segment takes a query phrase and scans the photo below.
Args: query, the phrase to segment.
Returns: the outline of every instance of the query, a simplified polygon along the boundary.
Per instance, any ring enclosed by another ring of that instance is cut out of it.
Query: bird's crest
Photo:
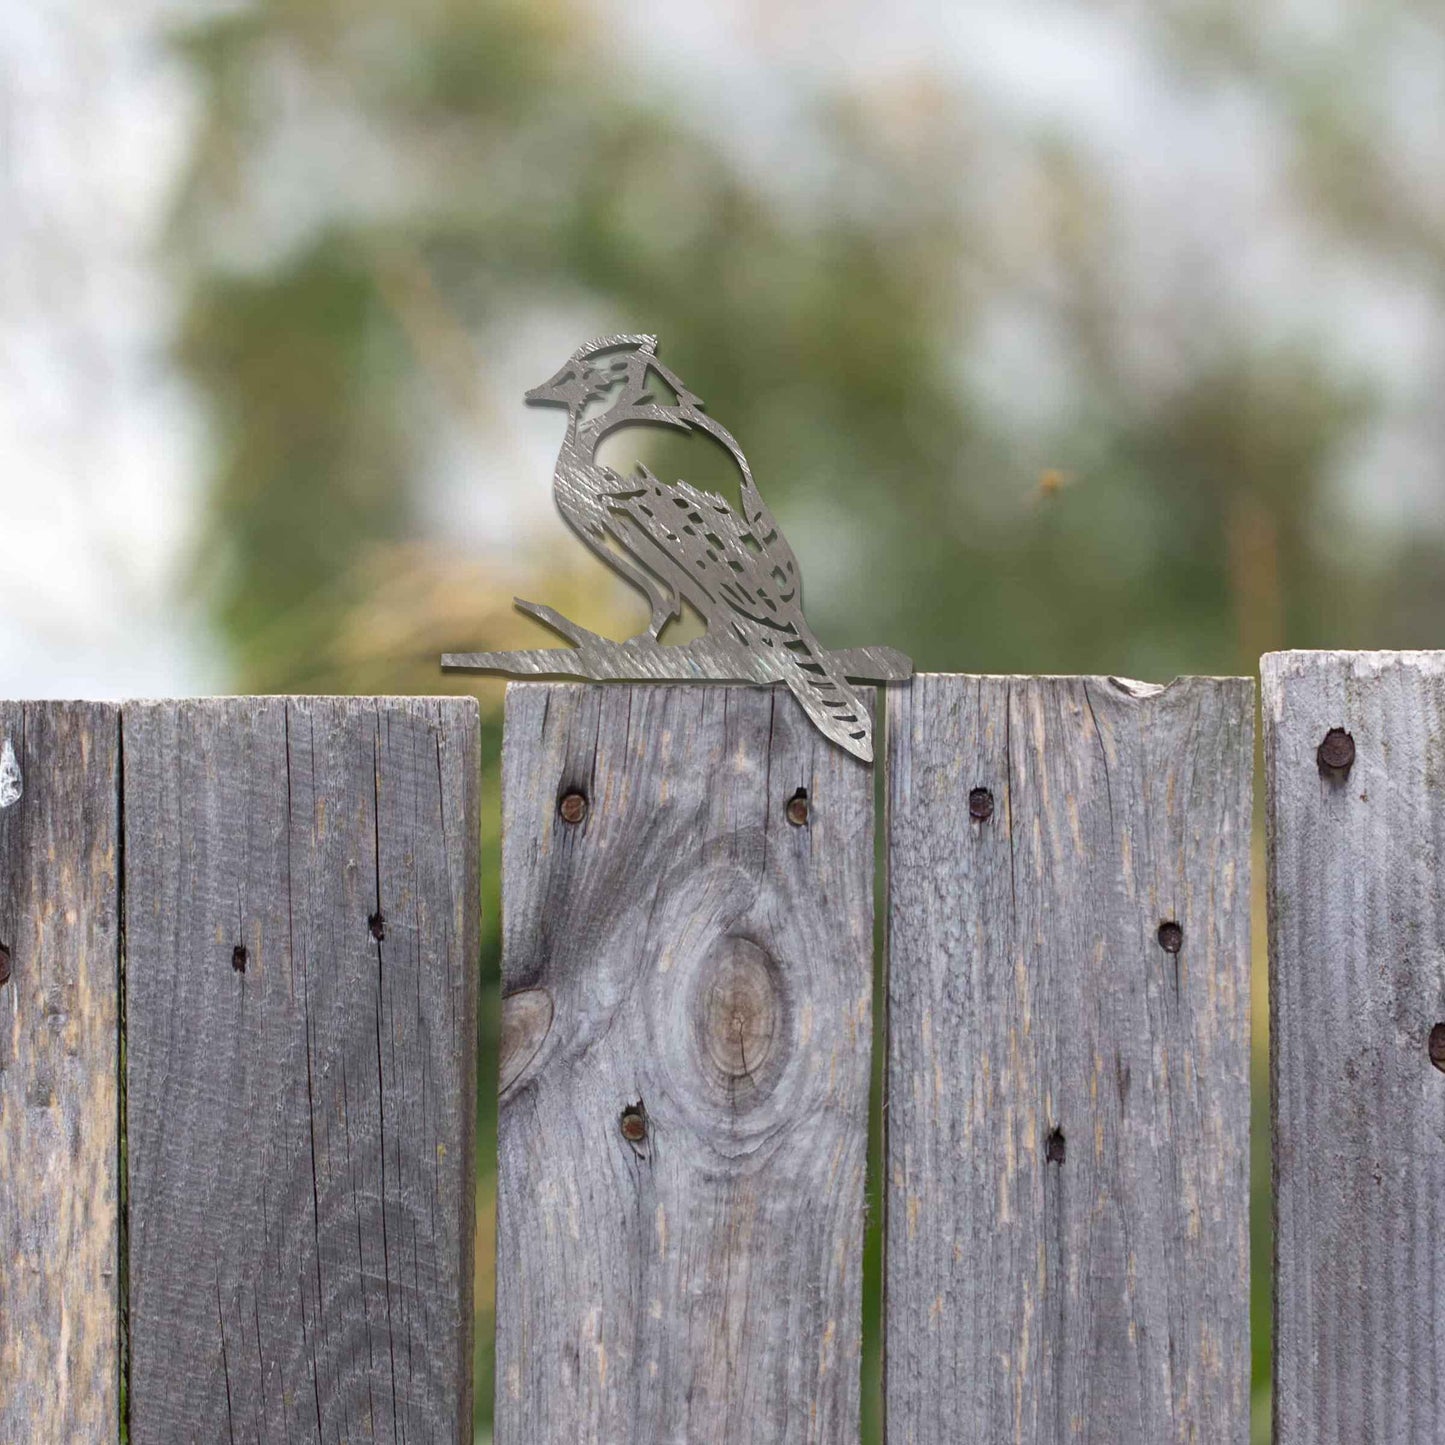
[[[602,336],[580,347],[548,381],[526,393],[529,402],[566,407],[569,422],[554,474],[554,493],[562,516],[596,555],[621,573],[649,599],[652,616],[647,630],[622,643],[590,632],[545,606],[517,599],[516,606],[561,636],[571,646],[519,652],[445,655],[443,669],[527,676],[642,681],[703,681],[786,684],[822,733],[865,762],[873,759],[870,707],[853,684],[897,681],[911,676],[911,661],[891,648],[826,651],[814,637],[803,615],[799,564],[755,486],[746,458],[730,433],[706,414],[701,401],[658,359],[652,334]],[[597,449],[606,435],[629,423],[704,432],[729,451],[741,475],[740,509],[684,481],[662,482],[643,466],[628,480],[597,461]],[[685,602],[701,616],[707,631],[685,644],[665,644],[660,635]]]

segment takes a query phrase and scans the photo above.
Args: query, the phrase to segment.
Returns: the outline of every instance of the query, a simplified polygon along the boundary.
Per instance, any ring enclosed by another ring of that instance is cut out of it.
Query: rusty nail
[[[623,1136],[629,1143],[639,1144],[646,1138],[647,1130],[646,1114],[640,1103],[623,1108],[620,1118],[620,1129]]]
[[[1326,735],[1317,752],[1317,761],[1321,773],[1346,773],[1352,768],[1356,755],[1355,743],[1352,735],[1341,728],[1333,728]]]
[[[809,820],[809,807],[807,790],[800,787],[789,800],[786,806],[786,817],[790,824],[799,827],[807,825]]]
[[[7,945],[0,944],[0,988],[10,981],[12,970],[11,951]]]
[[[241,973],[246,971],[248,960],[248,950],[244,945],[238,944],[233,948],[232,959],[232,966],[234,971]]]
[[[1430,1033],[1428,1043],[1428,1051],[1431,1062],[1438,1070],[1445,1072],[1445,1023],[1436,1023]]]
[[[564,795],[559,805],[559,813],[564,821],[573,825],[579,824],[585,819],[588,809],[587,799],[583,793],[574,790]]]
[[[1183,930],[1179,923],[1171,920],[1161,923],[1158,930],[1158,944],[1166,953],[1177,954],[1181,951],[1184,937]]]
[[[371,937],[378,942],[385,940],[385,919],[382,912],[378,911],[368,917],[368,927]]]
[[[994,809],[994,799],[991,791],[982,787],[976,787],[969,793],[969,816],[976,821],[986,821],[992,816]]]

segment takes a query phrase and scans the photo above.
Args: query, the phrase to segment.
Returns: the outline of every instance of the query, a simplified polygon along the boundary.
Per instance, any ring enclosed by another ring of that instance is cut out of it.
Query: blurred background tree
[[[520,397],[590,334],[655,330],[666,358],[740,439],[805,568],[810,618],[834,646],[888,641],[933,670],[1253,673],[1260,651],[1286,646],[1441,646],[1445,604],[1445,435],[1435,391],[1445,353],[1445,39],[1439,14],[1415,0],[1155,0],[1023,0],[939,12],[918,0],[565,6],[553,0],[262,0],[197,4],[167,8],[167,45],[185,61],[191,100],[161,269],[175,316],[173,357],[204,420],[189,573],[174,605],[202,604],[228,686],[238,691],[439,691],[438,652],[547,643],[508,607],[516,592],[625,636],[642,606],[573,543],[549,509],[556,415],[520,416]],[[1256,1380],[1268,1387],[1267,1135],[1256,1125]],[[647,459],[661,473],[712,485],[708,461],[663,438]],[[490,1415],[490,1317],[479,1321],[479,1429]],[[488,879],[486,977],[496,1003],[495,879]],[[483,683],[488,757],[496,764],[500,687]],[[489,1160],[492,1099],[483,1089],[481,1159]],[[877,1379],[869,1378],[867,1439],[877,1439]],[[868,1308],[877,1340],[877,1235]],[[1255,1003],[1263,1069],[1263,979]]]

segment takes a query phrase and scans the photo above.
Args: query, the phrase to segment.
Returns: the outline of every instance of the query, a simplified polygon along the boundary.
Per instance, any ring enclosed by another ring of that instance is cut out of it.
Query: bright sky
[[[0,9],[0,696],[131,696],[206,692],[224,682],[198,620],[176,599],[205,444],[196,413],[163,359],[172,314],[157,245],[170,187],[184,153],[193,109],[185,78],[156,41],[159,21],[180,11],[174,0],[32,0]],[[673,0],[644,0],[614,12],[646,72],[765,171],[786,156],[798,93],[844,76],[878,87],[942,65],[964,80],[1001,134],[1047,123],[1083,141],[1116,178],[1127,215],[1127,273],[1137,278],[1141,385],[1149,375],[1148,318],[1188,268],[1193,288],[1221,308],[1292,331],[1316,327],[1388,389],[1391,418],[1341,486],[1374,520],[1397,526],[1441,505],[1430,384],[1445,357],[1435,305],[1405,279],[1369,272],[1303,231],[1281,202],[1281,158],[1271,121],[1243,94],[1204,95],[1161,67],[1122,8],[1036,0],[981,0],[947,7],[910,0],[876,3],[679,5]],[[517,469],[544,476],[552,440],[541,419],[518,410],[490,447],[465,445],[438,479],[436,512],[480,540],[530,525],[537,509],[517,499]],[[1051,341],[1032,316],[1001,306],[992,323],[989,374],[1002,407],[1040,393]],[[569,328],[534,329],[499,366],[521,391],[570,351]],[[1340,6],[1317,0],[1279,9],[1325,27]],[[693,82],[700,68],[720,82],[703,94]],[[1424,108],[1439,116],[1438,82]]]
[[[189,112],[185,87],[153,43],[154,0],[111,0],[99,7],[76,0],[27,0],[25,5],[0,7],[0,547],[0,692],[7,696],[116,696],[201,691],[212,680],[203,645],[171,602],[199,452],[192,414],[161,358],[169,319],[166,292],[151,254],[171,177],[182,154]]]

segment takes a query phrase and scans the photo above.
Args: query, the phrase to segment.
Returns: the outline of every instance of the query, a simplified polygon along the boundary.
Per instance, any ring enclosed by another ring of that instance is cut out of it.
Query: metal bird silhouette
[[[449,670],[610,680],[780,682],[786,684],[822,733],[865,762],[872,759],[872,726],[867,706],[852,682],[891,682],[911,676],[911,660],[887,647],[828,652],[816,640],[803,615],[799,563],[756,487],[748,461],[731,433],[705,413],[702,402],[657,357],[655,336],[615,334],[582,345],[548,381],[527,393],[528,402],[565,408],[568,423],[554,472],[554,496],[564,519],[590,549],[642,591],[651,606],[648,629],[621,643],[581,628],[549,607],[517,599],[515,605],[571,643],[571,647],[514,652],[444,655],[441,666]],[[709,435],[728,452],[740,473],[740,509],[684,481],[663,483],[643,464],[627,478],[597,460],[604,439],[627,426],[663,427]],[[659,640],[667,623],[680,616],[684,601],[700,614],[707,631],[688,643],[669,645]]]

